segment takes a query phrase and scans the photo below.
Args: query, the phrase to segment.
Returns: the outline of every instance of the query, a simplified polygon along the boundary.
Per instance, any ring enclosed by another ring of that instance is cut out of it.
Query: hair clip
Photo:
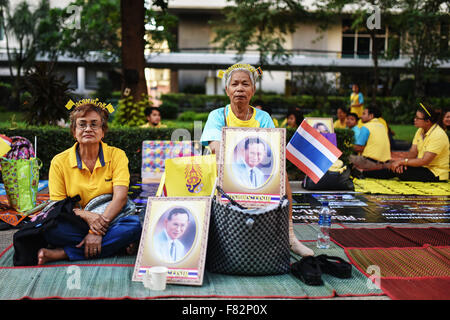
[[[430,116],[431,118],[431,114],[430,113],[425,106],[421,103],[420,102],[420,106],[425,110],[429,117]]]

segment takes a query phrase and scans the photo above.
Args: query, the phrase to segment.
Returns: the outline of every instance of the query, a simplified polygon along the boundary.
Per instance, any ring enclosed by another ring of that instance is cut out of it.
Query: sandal
[[[291,267],[291,271],[293,274],[295,276],[305,283],[305,284],[314,286],[323,285],[323,281],[321,277],[322,273],[318,262],[315,257],[311,256],[306,256],[308,257],[304,257],[299,261],[294,263]]]
[[[330,256],[323,254],[316,257],[321,270],[323,273],[331,275],[335,277],[343,279],[352,277],[352,265],[341,258],[340,257]]]

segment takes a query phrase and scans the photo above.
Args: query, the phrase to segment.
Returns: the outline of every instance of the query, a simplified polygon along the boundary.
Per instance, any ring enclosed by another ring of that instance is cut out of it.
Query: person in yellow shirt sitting
[[[128,158],[123,150],[108,145],[102,141],[108,129],[108,112],[93,100],[89,102],[77,103],[70,116],[71,123],[70,128],[76,143],[70,148],[56,155],[51,162],[49,174],[49,192],[51,201],[58,201],[70,197],[80,196],[79,209],[74,209],[74,213],[85,221],[89,227],[89,231],[85,233],[68,221],[59,221],[57,226],[44,231],[44,236],[51,248],[41,248],[38,252],[38,264],[41,265],[51,261],[64,260],[80,260],[105,257],[113,255],[124,249],[131,253],[131,248],[137,249],[136,242],[139,241],[142,229],[139,216],[133,214],[136,210],[135,206],[128,198],[128,191],[130,175],[128,168]],[[97,213],[85,210],[85,206],[93,199],[103,195],[112,195],[112,200],[106,207],[103,213]]]
[[[142,128],[167,128],[167,125],[161,123],[161,113],[158,107],[148,107],[144,110],[147,121],[145,124],[140,126]]]
[[[334,128],[337,129],[346,129],[347,127],[346,123],[347,111],[346,109],[342,107],[338,107],[337,110],[337,119],[334,123]]]
[[[389,167],[401,180],[432,182],[445,181],[449,179],[449,139],[445,131],[438,124],[438,119],[439,115],[429,106],[421,104],[414,118],[414,124],[418,129],[413,139],[412,145],[406,157],[403,159],[392,161]]]
[[[359,153],[361,156],[350,156],[350,160],[356,168],[364,170],[364,177],[381,178],[387,177],[386,171],[380,171],[376,170],[383,168],[377,165],[387,163],[391,158],[390,143],[387,131],[382,123],[374,116],[379,114],[378,109],[373,106],[369,106],[368,108],[365,108],[362,114],[361,119],[364,124],[361,128],[353,147],[355,152]]]

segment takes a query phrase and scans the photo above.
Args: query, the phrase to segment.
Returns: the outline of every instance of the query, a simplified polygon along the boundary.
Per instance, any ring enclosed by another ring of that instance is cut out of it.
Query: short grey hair
[[[241,71],[247,73],[249,77],[253,87],[256,88],[256,80],[257,76],[255,76],[255,74],[251,72],[247,69],[242,68],[238,68],[233,70],[228,74],[226,75],[225,82],[225,86],[228,88],[232,77],[232,74],[235,72]]]

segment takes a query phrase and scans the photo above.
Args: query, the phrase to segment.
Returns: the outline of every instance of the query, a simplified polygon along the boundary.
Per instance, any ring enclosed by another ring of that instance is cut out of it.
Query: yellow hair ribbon
[[[431,118],[431,115],[425,106],[421,103],[420,102],[420,106],[425,110],[429,117],[430,116]]]

